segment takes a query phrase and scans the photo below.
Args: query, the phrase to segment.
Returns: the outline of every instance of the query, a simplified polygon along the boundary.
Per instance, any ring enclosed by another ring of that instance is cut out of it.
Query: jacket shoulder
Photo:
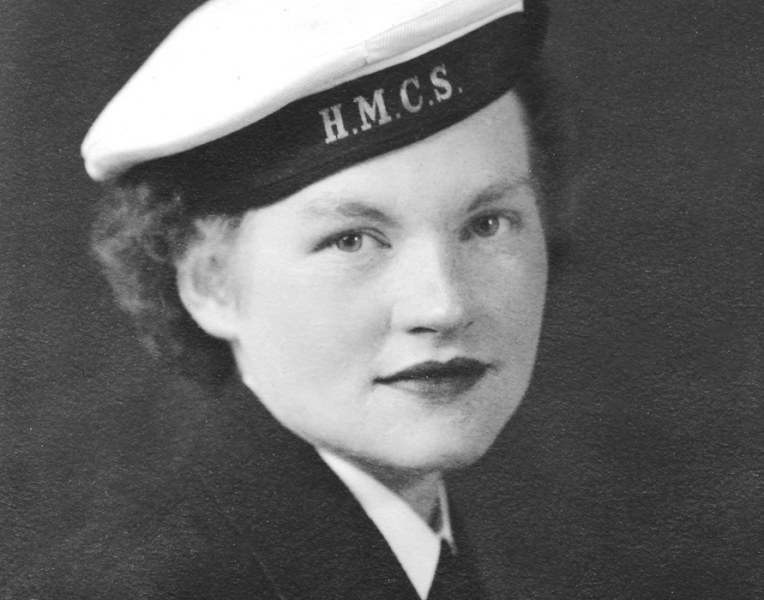
[[[269,600],[278,596],[257,559],[200,486],[192,479],[181,485],[175,483],[174,494],[145,489],[140,493],[148,498],[141,502],[132,501],[118,506],[103,507],[86,526],[76,531],[41,556],[11,582],[0,597],[9,600],[44,600],[106,598],[115,600],[140,599],[207,599],[212,598]]]

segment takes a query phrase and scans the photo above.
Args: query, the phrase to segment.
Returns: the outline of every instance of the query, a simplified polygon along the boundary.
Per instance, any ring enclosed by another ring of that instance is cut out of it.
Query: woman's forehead
[[[517,208],[535,205],[535,187],[531,176],[513,180],[504,177],[481,188],[465,189],[455,193],[447,186],[426,197],[419,195],[414,199],[390,193],[383,193],[370,196],[340,196],[328,194],[305,201],[297,201],[284,207],[283,216],[295,215],[299,223],[319,226],[339,222],[359,222],[377,225],[383,228],[401,228],[413,222],[448,223],[455,219],[459,221],[467,215],[486,209],[494,209],[500,206],[509,205]],[[253,214],[259,213],[264,209],[254,209]]]

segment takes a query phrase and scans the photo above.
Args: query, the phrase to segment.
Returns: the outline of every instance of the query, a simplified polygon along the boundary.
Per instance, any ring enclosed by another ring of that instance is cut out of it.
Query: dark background
[[[513,575],[518,596],[528,598],[764,598],[764,353],[762,349],[764,270],[762,237],[764,177],[764,4],[757,0],[638,1],[554,1],[548,53],[566,88],[575,122],[573,247],[564,270],[554,275],[536,377],[527,399],[492,453],[460,481],[459,492],[500,518],[500,528],[477,520],[485,536],[499,538],[507,552],[492,557]],[[165,378],[136,342],[126,318],[118,312],[87,248],[88,231],[98,190],[84,175],[78,145],[98,112],[175,23],[199,1],[7,0],[0,3],[0,390],[0,587],[88,522],[89,507],[121,472],[144,460],[139,440],[153,436],[157,408],[151,401]]]

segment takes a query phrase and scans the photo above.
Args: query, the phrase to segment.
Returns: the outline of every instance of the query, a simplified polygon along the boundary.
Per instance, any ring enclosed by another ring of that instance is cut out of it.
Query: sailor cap
[[[273,195],[288,193],[307,178],[317,179],[349,164],[425,137],[471,114],[509,89],[528,58],[540,48],[539,26],[529,27],[525,13],[534,0],[388,0],[381,2],[359,2],[355,0],[209,0],[179,24],[104,109],[81,144],[87,172],[96,181],[113,181],[140,163],[195,152],[195,164],[214,163],[220,151],[203,153],[228,138],[249,139],[252,164],[242,167]]]

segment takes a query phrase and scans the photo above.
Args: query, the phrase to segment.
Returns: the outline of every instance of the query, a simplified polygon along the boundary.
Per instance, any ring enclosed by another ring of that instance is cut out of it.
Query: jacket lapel
[[[239,536],[239,543],[247,545],[283,599],[331,598],[335,600],[384,599],[418,600],[418,596],[386,542],[352,495],[309,445],[289,432],[277,422],[242,383],[232,384],[215,402],[202,430],[192,462],[193,469],[201,484]]]

